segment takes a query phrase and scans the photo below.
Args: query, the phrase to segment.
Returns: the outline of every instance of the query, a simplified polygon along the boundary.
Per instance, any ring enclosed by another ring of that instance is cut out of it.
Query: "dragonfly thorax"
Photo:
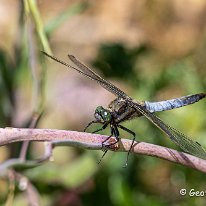
[[[128,120],[133,119],[133,118],[141,116],[141,112],[140,114],[135,108],[130,107],[124,99],[120,98],[117,98],[111,102],[108,107],[111,111],[111,112],[114,122],[119,123]]]
[[[97,121],[102,123],[109,122],[113,119],[112,118],[111,114],[109,110],[102,107],[103,106],[98,106],[95,111],[94,116]]]

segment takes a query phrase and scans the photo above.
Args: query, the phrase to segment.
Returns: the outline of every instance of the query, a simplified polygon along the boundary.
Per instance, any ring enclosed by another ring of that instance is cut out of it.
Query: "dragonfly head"
[[[94,115],[96,120],[99,122],[103,123],[108,122],[110,122],[112,118],[111,114],[109,110],[105,109],[101,106],[98,106],[95,111]]]

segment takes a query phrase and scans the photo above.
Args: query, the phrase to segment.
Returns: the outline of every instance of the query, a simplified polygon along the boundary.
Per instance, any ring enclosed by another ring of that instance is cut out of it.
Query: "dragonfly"
[[[105,148],[105,142],[113,136],[115,137],[115,141],[110,146],[119,142],[120,138],[119,128],[131,134],[133,137],[132,143],[128,153],[126,161],[126,166],[128,162],[128,157],[131,150],[135,141],[136,134],[132,131],[125,127],[120,124],[121,123],[128,120],[143,116],[145,117],[158,128],[164,133],[177,145],[185,152],[206,160],[206,151],[198,142],[191,139],[181,132],[165,123],[158,117],[154,113],[173,109],[189,105],[197,102],[202,99],[206,97],[206,93],[200,93],[191,95],[183,96],[178,98],[156,102],[140,101],[133,99],[124,92],[114,85],[100,76],[91,69],[81,62],[73,55],[67,55],[73,64],[77,67],[72,66],[69,64],[57,58],[42,51],[46,56],[57,62],[78,72],[84,76],[96,82],[100,85],[105,89],[114,94],[117,97],[108,105],[108,109],[101,106],[97,107],[94,113],[95,120],[91,121],[86,127],[84,131],[93,124],[98,123],[102,124],[101,128],[92,133],[96,133],[107,128],[109,126],[111,131],[111,135],[107,139],[102,142],[102,147]],[[106,150],[102,157],[106,154],[107,150]]]

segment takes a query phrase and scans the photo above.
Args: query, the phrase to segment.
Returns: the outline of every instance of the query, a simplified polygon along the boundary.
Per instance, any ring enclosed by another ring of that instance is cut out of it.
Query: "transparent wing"
[[[75,57],[72,55],[68,55],[69,59],[81,70],[74,69],[81,73],[93,80],[97,81],[99,84],[107,90],[116,95],[119,96],[123,97],[125,99],[131,99],[131,98],[118,88],[114,85],[104,79],[97,74],[88,67],[82,63]]]
[[[125,99],[131,99],[125,93],[115,86],[109,82],[105,80],[89,68],[85,65],[82,63],[72,55],[68,55],[69,58],[79,69],[76,68],[57,58],[46,53],[47,52],[42,51],[43,55],[44,54],[55,61],[56,61],[67,67],[68,67],[77,71],[81,74],[87,77],[92,80],[96,81],[98,83],[104,88],[114,94],[114,95],[123,97]]]

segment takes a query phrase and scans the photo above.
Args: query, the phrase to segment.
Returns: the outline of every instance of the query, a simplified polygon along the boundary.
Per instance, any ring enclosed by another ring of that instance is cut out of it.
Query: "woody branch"
[[[106,148],[102,148],[102,142],[108,137],[104,135],[95,134],[73,131],[64,130],[46,129],[35,129],[13,128],[0,128],[0,146],[6,145],[15,142],[23,141],[27,140],[32,141],[38,141],[49,142],[53,144],[51,149],[57,146],[67,146],[80,147],[86,149],[97,150],[101,150]],[[206,173],[206,160],[181,152],[172,149],[157,145],[151,144],[144,142],[135,142],[131,152],[137,154],[146,155],[156,157],[167,160],[171,162],[177,163]],[[126,139],[122,138],[117,147],[115,152],[128,152],[133,141]],[[47,152],[47,156],[46,160],[52,155],[52,151]],[[18,160],[16,163],[14,160],[14,163],[8,164],[8,167],[12,167],[12,164],[18,164]],[[105,149],[113,150],[109,148]],[[22,160],[20,163],[23,164]]]

